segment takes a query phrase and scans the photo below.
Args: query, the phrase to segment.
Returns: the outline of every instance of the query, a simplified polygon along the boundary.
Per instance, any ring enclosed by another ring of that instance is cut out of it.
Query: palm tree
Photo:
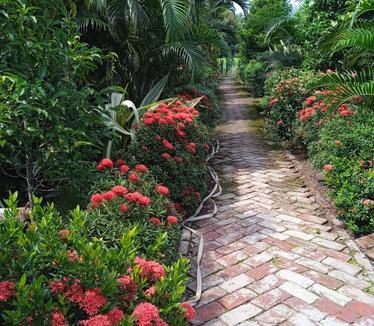
[[[169,82],[174,85],[182,81],[186,82],[192,78],[198,78],[203,66],[211,64],[211,54],[230,56],[230,50],[225,38],[223,23],[228,23],[221,17],[231,9],[233,2],[225,0],[216,1],[212,0],[149,0],[145,1],[131,0],[80,0],[77,5],[78,9],[78,18],[81,26],[85,41],[102,48],[109,53],[106,67],[101,72],[106,84],[118,84],[124,86],[131,97],[138,101],[142,98],[145,92],[149,89],[163,76],[170,72]],[[245,11],[247,6],[246,0],[235,0]]]

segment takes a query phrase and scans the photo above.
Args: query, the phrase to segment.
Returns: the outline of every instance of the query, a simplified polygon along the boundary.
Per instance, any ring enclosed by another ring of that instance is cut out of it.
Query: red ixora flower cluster
[[[96,170],[101,171],[105,170],[106,169],[112,169],[114,165],[113,161],[112,160],[108,158],[105,158],[101,160],[96,167]]]
[[[169,188],[166,187],[162,185],[156,185],[155,190],[158,193],[162,195],[166,196],[170,194],[170,192]]]
[[[123,295],[122,299],[125,301],[132,301],[136,293],[138,287],[134,280],[129,276],[128,275],[124,275],[117,279],[119,286],[119,287],[123,293]]]
[[[134,310],[132,314],[132,315],[135,319],[137,326],[168,326],[168,324],[160,318],[160,316],[159,311],[157,307],[150,303],[144,302],[146,303],[140,303]]]
[[[122,310],[118,308],[114,308],[105,315],[97,315],[87,320],[83,321],[80,322],[80,325],[85,326],[114,326],[119,325],[121,321],[124,317],[125,316]]]
[[[150,112],[147,112],[143,115],[142,120],[143,124],[148,126],[155,124],[168,125],[172,125],[181,128],[178,125],[179,122],[186,123],[192,123],[195,117],[199,115],[198,111],[196,109],[192,108],[182,105],[182,103],[177,101],[176,105],[169,104],[165,103],[160,103],[158,107],[154,110]]]
[[[8,300],[15,295],[15,283],[11,281],[1,281],[0,284],[0,302],[4,302]]]
[[[153,282],[158,280],[165,276],[166,274],[165,270],[162,265],[155,261],[149,260],[148,261],[140,257],[136,257],[134,261],[136,265],[140,268],[140,274],[141,276],[149,281]]]
[[[318,111],[324,113],[331,108],[332,104],[337,103],[336,92],[329,90],[324,90],[320,91],[316,91],[314,95],[307,98],[304,103],[306,108],[300,110],[299,114],[299,118],[302,123],[308,120],[313,116],[317,114]],[[340,116],[349,116],[355,113],[349,108],[347,103],[344,103],[338,107],[337,110]],[[318,127],[321,123],[317,124]]]
[[[192,306],[192,305],[187,302],[182,302],[180,305],[184,311],[185,316],[188,321],[192,321],[195,317],[196,315],[196,311]]]
[[[299,118],[301,122],[304,122],[308,120],[313,116],[320,110],[320,112],[324,113],[331,107],[331,103],[326,103],[324,99],[318,99],[317,96],[311,96],[307,98],[306,99],[304,103],[305,104],[305,108],[299,111]],[[316,92],[316,95],[321,95],[325,97],[331,94],[331,92],[326,90],[322,91]]]
[[[102,308],[106,305],[107,301],[106,297],[101,292],[100,288],[85,289],[82,287],[79,280],[71,280],[68,278],[63,278],[65,279],[50,281],[49,286],[50,292],[55,295],[62,294],[65,298],[67,300],[78,305],[81,310],[85,312],[89,316],[94,316],[98,314]],[[118,308],[115,310],[111,310],[106,316],[110,322],[109,325],[117,325],[124,315]],[[56,311],[52,314],[52,319],[56,319],[55,325],[65,325],[61,322],[65,319],[60,312]],[[96,325],[92,323],[95,319],[90,319],[81,323],[83,325]]]
[[[345,116],[349,116],[354,114],[354,112],[348,108],[348,104],[345,103],[341,105],[338,109],[339,115],[345,117]]]

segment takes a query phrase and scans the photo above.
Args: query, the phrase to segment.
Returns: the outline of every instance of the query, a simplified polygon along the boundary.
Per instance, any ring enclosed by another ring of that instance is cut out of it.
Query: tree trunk
[[[27,189],[28,199],[30,207],[33,207],[33,178],[34,180],[33,174],[33,170],[32,161],[29,155],[27,153],[26,156],[26,175]]]

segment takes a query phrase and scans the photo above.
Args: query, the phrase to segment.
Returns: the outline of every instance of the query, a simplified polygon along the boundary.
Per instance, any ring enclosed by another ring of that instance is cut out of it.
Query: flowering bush
[[[129,227],[138,226],[141,230],[141,239],[139,239],[139,251],[148,255],[157,254],[149,252],[149,246],[156,241],[160,242],[160,255],[155,258],[167,261],[175,259],[175,249],[178,244],[180,233],[178,223],[180,219],[170,201],[171,191],[166,186],[156,183],[147,166],[143,164],[135,164],[132,168],[121,158],[114,163],[108,159],[102,159],[97,166],[99,178],[92,190],[88,209],[90,213],[87,223],[91,225],[88,229],[91,236],[100,237],[108,244],[116,244]]]
[[[337,107],[337,96],[335,91],[327,90],[315,91],[313,95],[305,99],[303,106],[297,114],[298,120],[298,128],[296,128],[295,136],[299,142],[305,145],[317,140],[320,136],[320,128],[331,120],[342,119],[344,124],[350,121],[350,117],[354,115],[358,108],[357,103],[360,99],[344,103]]]
[[[323,167],[325,171],[326,181],[331,188],[335,206],[339,209],[339,217],[346,222],[349,229],[356,233],[364,233],[373,232],[374,228],[374,215],[373,206],[369,204],[374,198],[373,176],[374,160],[374,139],[372,128],[374,121],[374,115],[370,109],[365,109],[363,106],[353,109],[351,105],[350,114],[345,114],[341,108],[336,111],[334,117],[324,123],[319,130],[319,136],[317,140],[308,144],[308,151],[311,159],[315,166],[319,168]]]
[[[201,91],[196,88],[187,88],[176,95],[182,101],[191,101],[197,98],[203,97],[200,101],[194,108],[199,112],[199,120],[205,125],[209,127],[214,127],[216,124],[220,116],[219,108],[218,104],[214,99],[213,94],[209,95]]]
[[[277,135],[282,140],[290,140],[293,138],[297,113],[308,93],[307,89],[305,87],[306,81],[307,83],[306,77],[295,77],[288,79],[279,81],[272,90],[271,96],[268,103],[269,109],[268,113],[269,123],[269,129]]]
[[[138,245],[136,239],[137,228],[123,234],[117,246],[108,246],[100,239],[89,236],[88,212],[82,211],[78,208],[73,211],[71,219],[66,223],[51,205],[41,206],[41,200],[35,197],[35,205],[25,222],[17,216],[17,196],[13,194],[7,202],[10,208],[6,210],[4,219],[0,221],[0,306],[1,312],[0,323],[10,325],[50,325],[54,326],[73,325],[95,326],[112,325],[135,325],[139,326],[158,325],[187,325],[187,320],[193,318],[194,310],[186,303],[180,303],[186,285],[188,264],[185,259],[180,259],[168,267],[154,260],[137,256]]]
[[[155,110],[145,113],[142,118],[133,142],[130,146],[130,152],[137,161],[143,162],[150,167],[157,180],[170,189],[170,197],[176,202],[174,206],[178,210],[181,206],[189,212],[195,207],[207,190],[207,180],[208,172],[205,161],[210,149],[208,143],[208,132],[205,126],[200,123],[198,119],[199,113],[195,108],[186,107],[182,102],[178,101],[173,104],[161,103]]]

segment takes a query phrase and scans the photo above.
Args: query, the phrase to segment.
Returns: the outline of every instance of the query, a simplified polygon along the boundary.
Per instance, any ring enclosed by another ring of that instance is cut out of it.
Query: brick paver
[[[249,112],[248,107],[255,100],[244,94],[242,87],[231,78],[225,78],[221,85],[224,96],[224,122],[217,128],[221,146],[220,151],[214,159],[213,165],[219,175],[224,194],[217,198],[218,212],[214,218],[197,222],[195,226],[204,234],[205,243],[202,266],[203,282],[203,296],[197,307],[197,315],[193,325],[302,325],[374,325],[373,269],[369,261],[363,260],[356,247],[352,247],[345,233],[340,231],[333,231],[316,199],[291,161],[263,137],[256,126],[259,121]],[[193,278],[190,283],[191,290],[197,285]],[[196,271],[192,268],[191,275]]]

